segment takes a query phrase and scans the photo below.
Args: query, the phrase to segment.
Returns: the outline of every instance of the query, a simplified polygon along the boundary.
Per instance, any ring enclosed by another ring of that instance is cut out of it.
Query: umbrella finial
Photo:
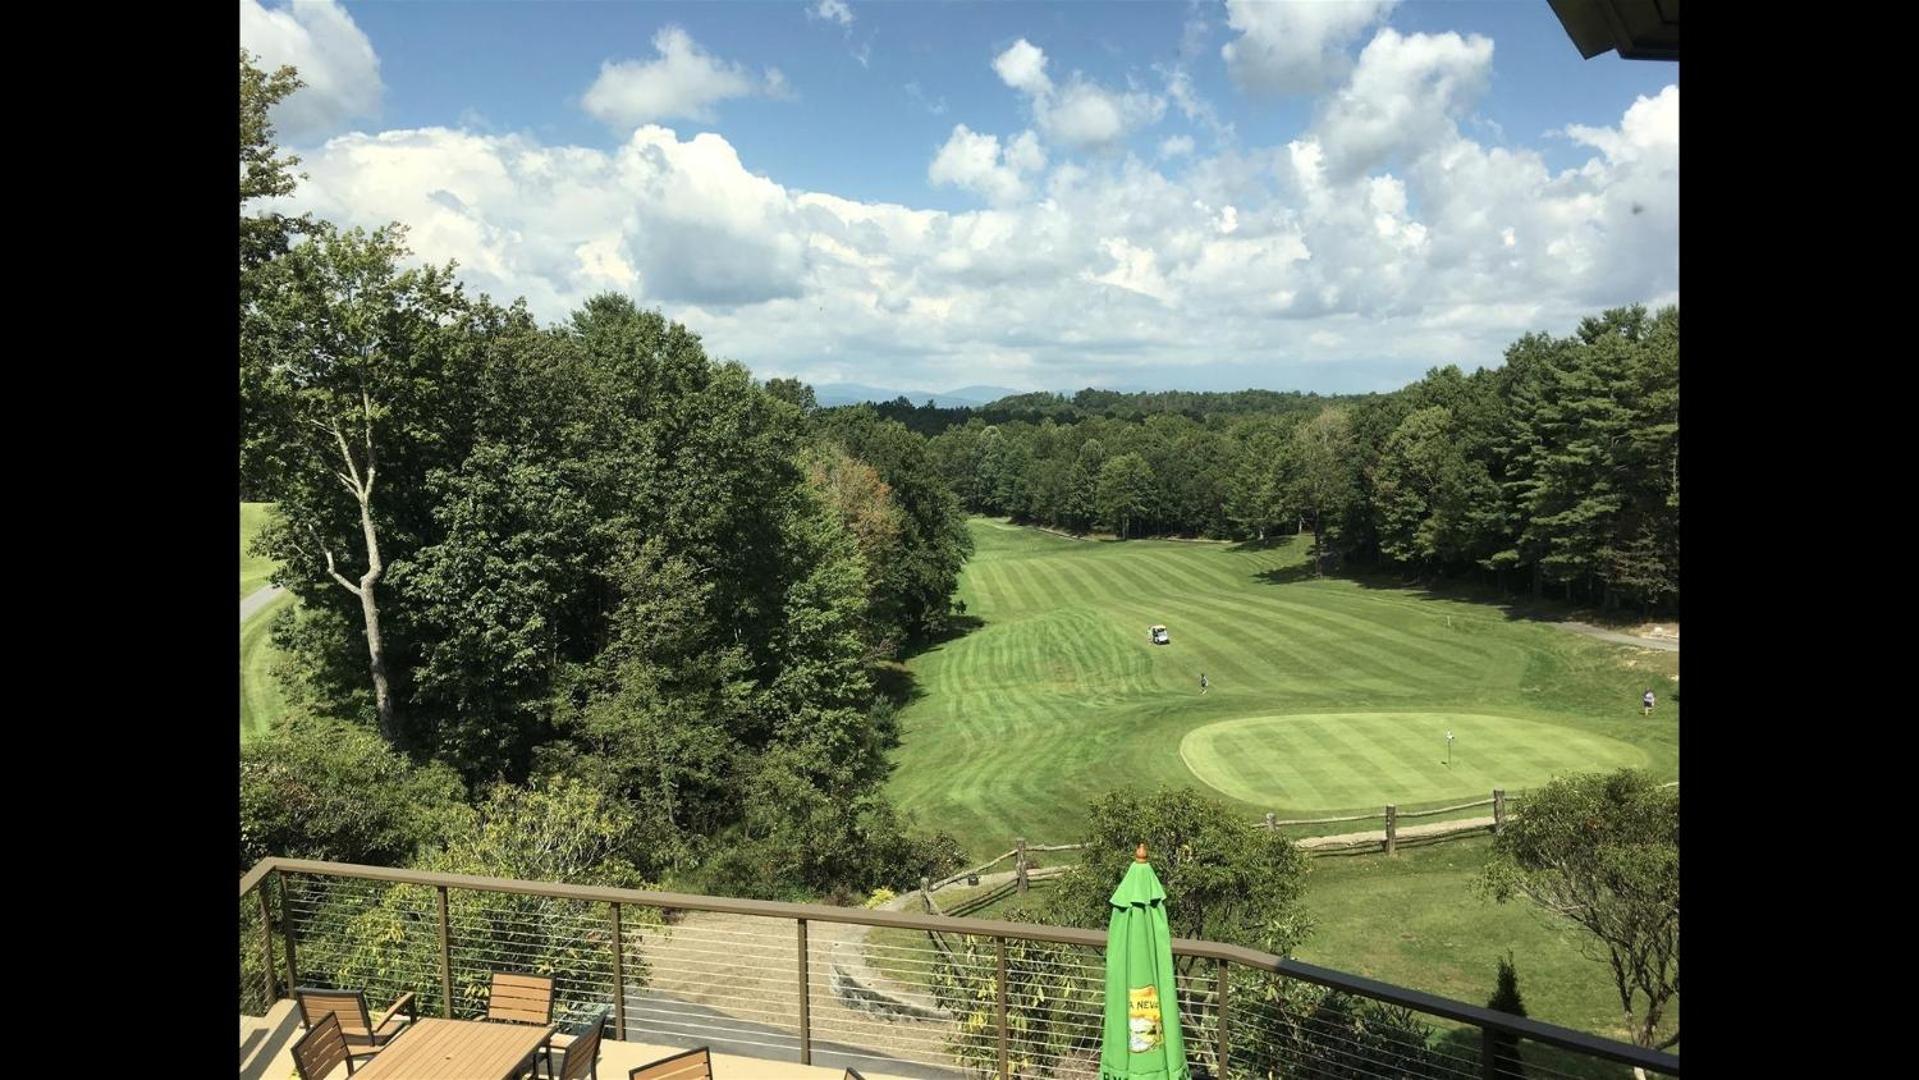
[[[1135,860],[1138,862],[1148,862],[1147,847],[1145,842],[1139,843],[1135,853]]]

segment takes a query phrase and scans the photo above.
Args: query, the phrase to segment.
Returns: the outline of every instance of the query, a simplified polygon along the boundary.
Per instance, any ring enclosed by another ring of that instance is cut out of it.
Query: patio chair
[[[375,1021],[370,1015],[365,992],[300,987],[294,991],[303,1024],[311,1029],[329,1015],[336,1016],[351,1056],[362,1057],[375,1053],[417,1019],[417,1006],[413,992],[402,993]]]
[[[702,1047],[675,1055],[632,1069],[629,1073],[628,1080],[709,1080],[712,1076],[710,1047]]]
[[[348,1076],[353,1073],[354,1067],[337,1014],[329,1013],[302,1036],[293,1046],[292,1053],[299,1080],[326,1080],[340,1063],[346,1063]]]
[[[486,1020],[544,1026],[551,1023],[554,1003],[554,981],[552,977],[528,973],[494,972],[491,977]]]
[[[597,1061],[600,1055],[600,1044],[611,1010],[606,1008],[597,1013],[581,1031],[569,1037],[567,1043],[561,1044],[557,1035],[546,1050],[547,1076],[557,1080],[597,1080]],[[558,1070],[554,1069],[551,1050],[558,1047],[563,1055]]]

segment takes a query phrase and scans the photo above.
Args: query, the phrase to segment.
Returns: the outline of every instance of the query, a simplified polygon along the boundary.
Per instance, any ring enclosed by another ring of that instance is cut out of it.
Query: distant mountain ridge
[[[930,400],[938,407],[947,408],[983,406],[1004,397],[1025,393],[1016,389],[978,385],[964,387],[946,392],[896,389],[849,383],[819,384],[813,387],[816,401],[823,408],[867,402],[878,403],[890,402],[904,397],[917,406]]]

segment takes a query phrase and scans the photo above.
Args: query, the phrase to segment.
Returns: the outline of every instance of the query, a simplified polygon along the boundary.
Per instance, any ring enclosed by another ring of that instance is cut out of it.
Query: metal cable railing
[[[416,994],[420,1015],[479,1016],[494,971],[531,972],[555,979],[555,1020],[572,1025],[610,1007],[615,1038],[814,1063],[826,1059],[874,1072],[950,1071],[1067,1080],[1096,1076],[1104,1016],[1104,935],[1098,931],[913,914],[549,884],[271,859],[242,880],[240,994],[242,1014],[259,1015],[291,985],[364,989],[375,1010],[405,991]],[[1519,1075],[1551,1080],[1620,1075],[1629,1063],[1677,1077],[1678,1058],[1233,946],[1182,940],[1175,942],[1177,998],[1189,1062],[1212,1078],[1359,1080],[1480,1078]]]
[[[265,933],[265,919],[261,910],[259,897],[266,894],[241,897],[239,913],[239,1011],[242,1016],[263,1017],[272,1003],[278,997],[269,966],[272,937]]]

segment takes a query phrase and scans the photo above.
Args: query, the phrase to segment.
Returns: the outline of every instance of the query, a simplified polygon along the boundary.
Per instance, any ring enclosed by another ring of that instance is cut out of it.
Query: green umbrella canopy
[[[1188,1080],[1189,1075],[1179,1017],[1169,924],[1165,909],[1166,893],[1149,862],[1142,842],[1133,863],[1112,896],[1106,963],[1105,1019],[1101,1053],[1101,1080]]]

